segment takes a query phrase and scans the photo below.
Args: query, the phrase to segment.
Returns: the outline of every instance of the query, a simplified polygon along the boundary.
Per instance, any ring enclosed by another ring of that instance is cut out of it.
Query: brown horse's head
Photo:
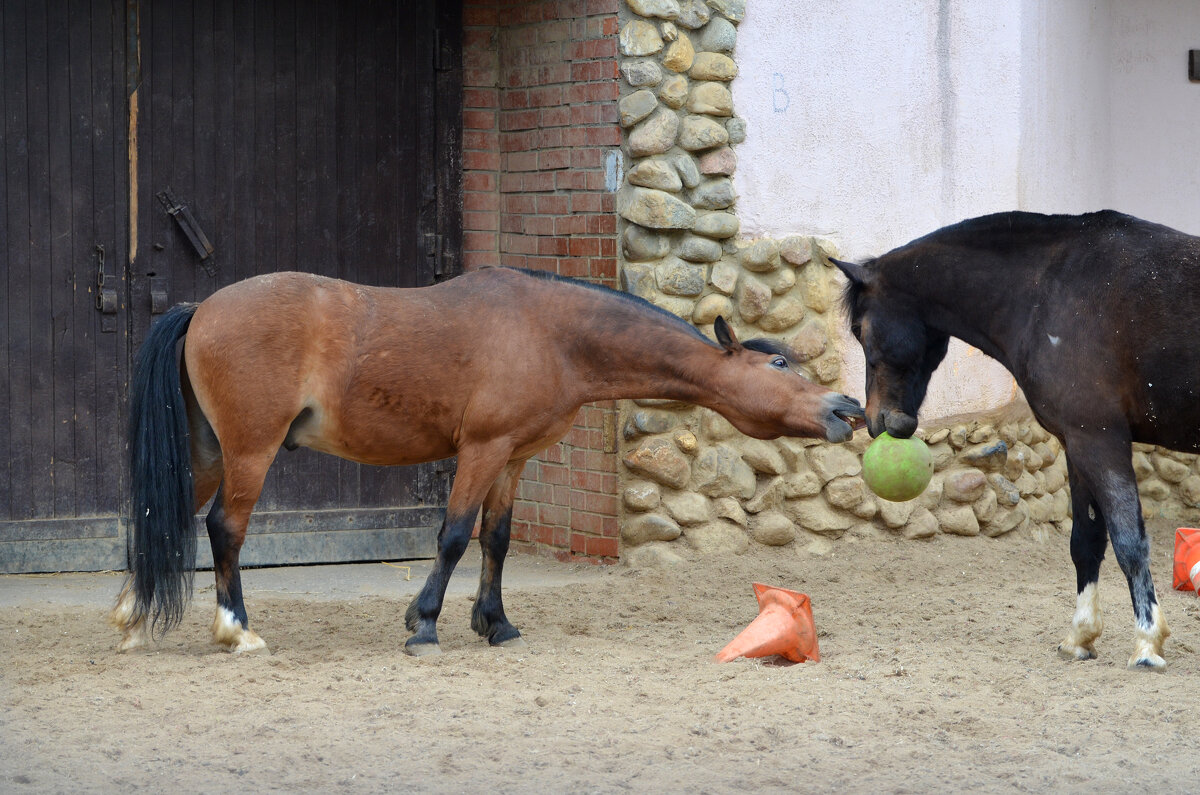
[[[918,411],[924,400],[931,376],[946,354],[949,336],[927,325],[917,304],[901,291],[886,288],[882,273],[862,265],[830,259],[849,280],[844,299],[853,333],[863,348],[866,361],[866,420],[869,433],[874,438],[884,431],[897,438],[908,438],[916,431]]]
[[[741,344],[723,317],[717,317],[714,326],[715,336],[737,370],[736,400],[725,400],[719,412],[742,432],[755,438],[770,439],[782,436],[797,436],[823,438],[831,442],[844,442],[850,439],[856,427],[861,427],[862,408],[858,401],[808,380],[795,371],[789,361],[787,348],[776,340],[754,339]]]

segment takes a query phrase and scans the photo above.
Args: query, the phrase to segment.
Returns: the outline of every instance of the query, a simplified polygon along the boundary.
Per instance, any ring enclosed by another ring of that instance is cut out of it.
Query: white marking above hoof
[[[1128,668],[1162,671],[1166,666],[1166,662],[1161,653],[1166,638],[1170,636],[1170,630],[1161,612],[1159,605],[1155,602],[1151,611],[1151,625],[1147,627],[1135,624],[1135,649],[1128,662]]]
[[[212,628],[212,634],[214,642],[227,648],[230,652],[238,654],[253,653],[269,653],[265,642],[254,632],[245,627],[239,622],[231,611],[218,605]]]

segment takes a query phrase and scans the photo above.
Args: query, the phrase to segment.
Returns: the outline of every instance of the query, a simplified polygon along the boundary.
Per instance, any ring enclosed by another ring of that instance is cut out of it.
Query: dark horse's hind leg
[[[503,565],[509,546],[513,505],[516,491],[525,461],[510,463],[494,484],[485,501],[480,538],[482,562],[478,595],[472,613],[471,627],[495,646],[506,646],[523,644],[520,633],[507,618],[503,607],[501,586]]]
[[[1094,500],[1085,480],[1079,476],[1077,468],[1068,456],[1068,469],[1073,516],[1070,548],[1077,575],[1077,602],[1070,632],[1058,647],[1059,655],[1067,659],[1085,660],[1096,657],[1095,642],[1103,632],[1103,620],[1098,592],[1098,576],[1108,542],[1103,515]]]
[[[454,569],[469,544],[474,523],[482,504],[498,475],[507,464],[512,448],[494,442],[490,447],[464,447],[459,451],[457,472],[450,496],[446,517],[438,535],[438,552],[432,569],[424,585],[407,609],[405,619],[407,628],[414,633],[405,643],[406,652],[418,656],[440,653],[435,624],[442,608],[446,589]]]
[[[1097,521],[1108,533],[1115,556],[1127,579],[1133,604],[1135,623],[1135,649],[1128,662],[1129,667],[1160,669],[1166,664],[1162,656],[1162,646],[1170,631],[1161,613],[1149,567],[1149,543],[1141,513],[1140,500],[1130,459],[1131,452],[1128,440],[1122,440],[1110,425],[1106,434],[1084,435],[1066,439],[1073,490],[1080,484],[1091,497],[1090,502],[1098,506]],[[1096,575],[1090,573],[1090,565],[1098,571],[1098,558],[1093,565],[1085,553],[1082,568],[1076,559],[1078,581],[1085,586],[1090,582],[1094,584]],[[1081,543],[1081,551],[1102,554],[1102,547],[1098,552],[1093,538]],[[1079,513],[1077,503],[1073,503],[1077,512],[1075,521],[1089,518],[1086,507]],[[1073,532],[1073,556],[1075,551],[1075,537]]]

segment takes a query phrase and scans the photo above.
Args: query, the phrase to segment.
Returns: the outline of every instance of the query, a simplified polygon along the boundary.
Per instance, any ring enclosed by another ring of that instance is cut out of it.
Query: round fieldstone
[[[680,258],[693,262],[715,262],[719,260],[722,254],[721,245],[716,241],[709,238],[689,234],[685,236],[679,244],[675,252]]]
[[[795,540],[796,532],[794,523],[785,515],[776,511],[765,511],[755,516],[749,523],[750,534],[758,542],[768,546],[782,546],[790,543]]]
[[[736,199],[733,183],[730,179],[723,177],[708,180],[692,191],[692,204],[696,209],[707,210],[725,209],[732,205]]]
[[[649,55],[659,52],[663,47],[663,42],[655,25],[643,20],[633,20],[625,25],[620,32],[618,40],[620,52],[627,56],[642,56]]]
[[[669,193],[652,189],[636,187],[627,187],[618,192],[616,198],[616,210],[619,215],[634,224],[655,229],[689,229],[694,225],[696,216],[693,208]]]
[[[646,118],[658,107],[658,102],[653,92],[647,89],[640,89],[618,101],[619,120],[622,127],[629,127]]]
[[[746,0],[707,0],[709,6],[715,11],[734,23],[738,23],[744,19],[746,10]]]
[[[635,224],[628,224],[622,236],[622,250],[626,260],[634,262],[641,261],[656,260],[666,256],[670,249],[670,241],[667,237]]]
[[[649,511],[657,508],[661,501],[661,491],[659,485],[646,481],[640,481],[629,484],[623,491],[622,496],[623,502],[627,509],[637,512]]]
[[[706,267],[686,262],[674,257],[669,257],[656,267],[656,276],[659,289],[666,295],[683,296],[697,296],[702,293],[706,279]]]
[[[642,442],[637,448],[626,455],[623,460],[626,466],[632,470],[648,477],[656,482],[678,489],[684,488],[690,477],[690,462],[669,440],[658,438],[649,438]]]
[[[620,69],[622,75],[628,84],[636,88],[641,87],[656,86],[662,81],[662,71],[657,62],[650,60],[642,60],[640,61],[627,61],[621,64]]]
[[[737,35],[735,26],[725,18],[717,17],[711,21],[705,29],[700,40],[700,50],[728,54],[734,51]]]
[[[687,109],[692,113],[727,117],[732,115],[733,106],[731,92],[725,84],[717,82],[702,82],[692,87],[687,100]]]
[[[803,266],[812,260],[812,246],[810,238],[801,236],[790,236],[781,240],[780,251],[781,257],[792,266]]]
[[[689,91],[689,81],[683,74],[673,74],[666,77],[658,87],[658,98],[669,107],[677,109],[685,104]]]
[[[740,256],[742,266],[748,270],[758,273],[763,273],[772,271],[779,267],[779,242],[769,238],[765,238],[756,241],[742,249]]]
[[[739,144],[745,141],[747,130],[747,124],[744,118],[738,117],[734,117],[729,119],[724,123],[729,137],[729,144]]]
[[[695,55],[694,60],[689,72],[690,76],[696,80],[712,80],[726,82],[731,80],[737,75],[738,71],[736,64],[731,58],[724,54],[712,52],[700,52]]]
[[[730,213],[712,212],[701,214],[697,217],[693,231],[697,234],[716,239],[724,239],[732,237],[739,231],[740,223],[736,215]]]
[[[797,325],[803,318],[805,314],[805,308],[802,302],[790,297],[784,297],[775,302],[766,313],[758,322],[759,326],[769,333],[780,333]]]
[[[691,318],[696,325],[708,325],[714,323],[717,317],[731,317],[733,308],[731,300],[727,296],[717,293],[711,293],[698,300]]]
[[[631,413],[627,419],[623,431],[624,439],[631,440],[645,435],[665,433],[675,425],[676,419],[673,413],[642,408]]]
[[[694,159],[691,155],[683,152],[674,154],[672,161],[676,168],[685,187],[692,189],[699,185],[702,179]]]
[[[678,19],[681,10],[678,0],[626,0],[630,10],[643,17],[655,17],[670,20]],[[726,0],[730,3],[734,0]]]
[[[694,479],[695,490],[707,496],[715,498],[728,497],[739,497],[743,499],[749,499],[754,496],[756,488],[756,479],[754,471],[744,462],[736,451],[725,445],[717,445],[704,449],[697,457],[695,466]]]
[[[621,540],[632,546],[636,546],[655,541],[671,541],[680,537],[681,531],[680,526],[670,519],[654,514],[644,514],[628,520],[621,526]]]
[[[686,28],[695,30],[704,27],[709,21],[711,17],[711,11],[704,0],[680,0],[680,13],[675,23]]]
[[[695,52],[689,38],[681,33],[666,49],[662,58],[662,65],[671,71],[678,73],[687,72],[691,67],[695,56]]]
[[[623,291],[648,300],[656,293],[656,283],[652,266],[639,264],[632,262],[627,262],[620,272],[620,280]]]
[[[653,158],[647,158],[637,163],[628,173],[626,178],[630,184],[669,192],[677,192],[682,189],[682,182],[677,171],[672,164],[664,160]]]
[[[679,145],[683,148],[690,151],[701,151],[724,145],[728,140],[728,134],[725,128],[719,123],[708,117],[696,115],[689,115],[683,120],[679,133]]]
[[[703,495],[686,491],[672,494],[663,498],[663,506],[669,515],[680,525],[694,525],[709,521],[713,516],[710,500]]]
[[[749,541],[744,531],[736,525],[721,520],[689,527],[684,531],[684,536],[696,551],[703,555],[723,556],[744,554],[749,546]]]
[[[709,279],[709,283],[717,290],[726,295],[732,295],[738,283],[740,272],[736,265],[729,262],[721,261],[712,266]]]
[[[805,363],[819,357],[826,351],[828,344],[828,334],[823,324],[818,319],[810,319],[802,324],[789,340],[788,345],[793,354],[792,359],[799,363]]]
[[[699,161],[699,169],[703,175],[718,175],[729,176],[733,174],[736,169],[737,161],[736,155],[732,149],[726,146],[704,154]]]
[[[661,108],[635,127],[628,137],[629,151],[635,157],[665,153],[673,147],[680,127],[678,114],[667,108]]]
[[[741,283],[737,298],[737,308],[742,319],[752,324],[765,315],[770,305],[772,294],[769,288],[756,279],[752,278],[743,278]]]

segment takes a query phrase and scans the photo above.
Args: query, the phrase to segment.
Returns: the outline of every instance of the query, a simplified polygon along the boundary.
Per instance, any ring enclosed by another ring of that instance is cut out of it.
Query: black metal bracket
[[[212,256],[214,252],[214,247],[188,207],[176,199],[169,187],[156,195],[166,212],[173,217],[193,247],[205,272],[211,277],[216,277],[216,268]]]
[[[109,277],[105,269],[105,250],[103,244],[97,244],[94,248],[96,259],[96,308],[101,314],[101,332],[106,333],[114,333],[116,329],[116,315],[118,311],[118,293],[109,283]]]

